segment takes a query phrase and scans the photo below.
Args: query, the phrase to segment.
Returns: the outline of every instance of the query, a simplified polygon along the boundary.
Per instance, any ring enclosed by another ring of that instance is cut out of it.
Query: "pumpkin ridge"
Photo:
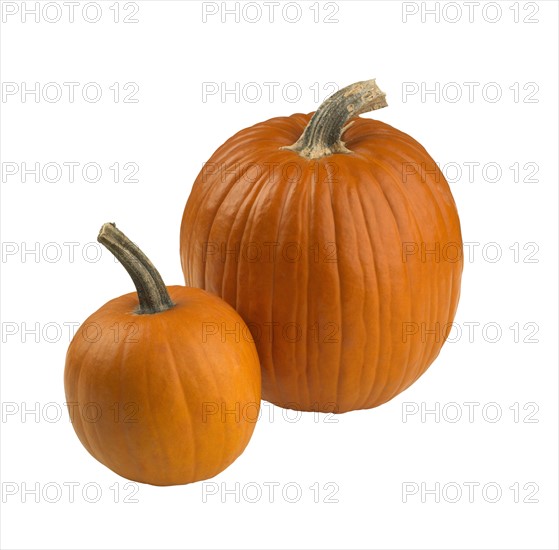
[[[297,263],[297,268],[294,269],[295,278],[293,318],[297,328],[306,329],[306,324],[301,323],[301,296],[303,293],[300,282],[301,278],[301,269],[308,270],[308,250],[304,254],[306,257],[301,264]],[[310,394],[308,384],[308,375],[305,364],[303,369],[300,365],[301,352],[298,345],[293,347],[292,353],[294,365],[297,370],[297,383],[300,396],[301,395],[302,401],[308,403],[310,400]],[[293,203],[293,230],[296,231],[296,240],[298,244],[302,242],[302,234],[300,220],[301,205],[302,200],[300,188],[307,184],[302,185],[302,181],[308,179],[302,177],[294,186],[295,191]]]
[[[405,206],[407,215],[410,222],[410,231],[422,233],[409,199],[405,194],[401,186],[401,181],[397,181],[397,178],[393,175],[392,179],[396,182],[395,186],[400,193],[400,198]],[[401,262],[406,264],[405,269],[407,285],[409,297],[413,297],[414,291],[411,284],[410,269],[408,262]],[[410,298],[408,307],[408,318],[410,322],[415,318],[413,305],[417,302]],[[406,373],[403,372],[395,393],[388,400],[400,393],[402,387],[406,382]],[[413,348],[412,343],[408,347],[406,361],[406,365],[410,366],[414,362],[411,361]],[[423,362],[418,359],[415,360],[416,366],[414,370],[419,371],[417,377],[424,373]],[[398,230],[400,237],[400,243],[404,242],[401,237],[400,230]],[[403,334],[403,327],[401,327],[400,333]],[[421,270],[424,271],[424,265]]]
[[[434,208],[434,216],[437,223],[432,224],[436,227],[444,229],[444,233],[440,236],[451,242],[451,221],[449,218],[449,206],[455,211],[456,206],[449,189],[448,184],[440,170],[432,158],[423,146],[409,135],[406,141],[411,150],[426,156],[431,161],[438,171],[440,181],[443,185],[443,187],[435,180],[434,182],[431,174],[427,174],[425,178],[421,177],[422,182],[426,184],[426,192],[430,194]],[[424,347],[424,353],[428,362],[428,367],[434,361],[440,352],[441,346],[433,339],[429,345]],[[448,306],[444,318],[449,321],[453,320],[454,316],[451,312],[453,305],[453,300],[449,300]],[[448,275],[451,280],[449,284],[451,288],[454,286],[453,275],[451,271]],[[415,160],[413,157],[409,157],[405,152],[399,152],[403,158]],[[437,295],[436,300],[437,303],[436,310],[440,310],[439,301],[439,293],[435,291]],[[441,273],[441,265],[437,265],[437,272]],[[449,289],[449,295],[452,296],[452,289]],[[458,231],[460,232],[459,223],[458,219]],[[438,280],[436,276],[432,280]],[[422,237],[421,242],[425,241]],[[460,233],[457,237],[460,239]]]
[[[369,161],[369,166],[373,165],[378,166],[384,176],[396,182],[393,188],[399,192],[401,201],[405,208],[408,217],[412,216],[414,220],[413,212],[410,208],[410,201],[403,192],[398,179],[393,172],[393,168],[390,163],[386,164],[382,160],[377,159]],[[394,220],[394,227],[397,234],[399,243],[403,243],[401,231],[400,223],[396,215],[397,210],[393,206],[385,191],[382,183],[369,167],[371,176],[377,184],[387,204],[389,213],[390,212]],[[410,290],[410,297],[412,296],[408,265],[406,265],[405,270],[403,270],[407,288]],[[393,369],[394,361],[388,361],[389,366],[387,370],[387,380],[390,380]],[[405,365],[409,365],[412,348],[411,344],[407,349]],[[406,369],[401,369],[400,376],[400,385],[406,377]],[[414,300],[410,300],[408,308],[408,317],[411,317],[411,304]]]
[[[428,263],[421,261],[421,267],[422,279],[428,279],[429,298],[426,302],[426,309],[420,321],[427,323],[430,319],[434,318],[433,311],[433,303],[436,299],[437,288],[434,287],[432,282],[435,278],[428,268]],[[430,364],[428,360],[429,354],[427,350],[427,345],[421,346],[421,353],[418,359],[416,370],[418,371],[417,378],[423,375]],[[415,224],[419,231],[420,243],[424,241],[421,229],[421,225],[417,223],[417,218],[414,213],[412,207],[411,211]],[[402,387],[406,382],[406,378],[403,377],[390,399],[400,392]],[[402,181],[397,178],[392,172],[389,172],[397,188],[402,189]],[[411,201],[408,197],[406,201],[406,206],[410,206]],[[432,196],[431,190],[427,187],[429,192]],[[436,219],[437,215],[435,211],[434,215]],[[413,347],[410,344],[409,349]],[[423,184],[423,178],[421,180]]]
[[[80,394],[80,390],[81,386],[80,382],[84,368],[85,361],[84,360],[90,350],[90,346],[86,346],[82,360],[80,361],[77,374],[72,376],[76,377],[76,382],[72,384],[76,391],[75,399],[79,410],[79,403],[81,403]],[[78,424],[81,429],[80,433],[84,436],[85,442],[82,442],[90,454],[94,455],[93,449],[85,428],[85,425],[82,418],[82,411],[78,410]],[[76,420],[75,415],[75,409],[74,411],[74,415],[71,420],[73,424]],[[84,323],[84,327],[89,319],[89,317]],[[80,328],[79,334],[81,335],[82,328]],[[69,385],[70,381],[68,381]],[[68,364],[68,357],[67,362]]]
[[[426,193],[430,196],[433,208],[429,210],[432,214],[433,226],[437,228],[437,241],[449,240],[449,234],[447,221],[439,202],[440,195],[440,191],[431,184],[431,179],[430,174],[426,174],[427,177],[419,176],[426,189]],[[442,318],[438,314],[440,309],[439,302],[439,285],[435,285],[434,283],[441,280],[441,262],[436,262],[434,268],[435,273],[429,277],[430,294],[432,298],[429,302],[429,319],[438,318]],[[431,365],[441,348],[434,337],[429,345],[425,345],[423,348],[424,353],[422,359],[424,373],[430,365]],[[443,232],[439,231],[440,227],[445,230]],[[433,160],[433,165],[438,169]],[[434,310],[437,315],[432,315]],[[448,319],[448,314],[443,318]],[[433,353],[437,354],[433,358]]]
[[[381,307],[376,299],[377,305],[374,309],[376,316],[377,336],[374,342],[368,345],[377,350],[375,363],[370,380],[370,384],[367,385],[368,389],[363,389],[359,395],[361,403],[359,409],[366,408],[371,404],[370,396],[375,386],[379,366],[380,350],[382,345],[381,318]],[[373,267],[374,278],[376,290],[376,296],[381,296],[380,282],[380,278],[377,266],[377,261],[375,251],[375,246],[371,237],[372,234],[378,234],[378,216],[375,215],[374,220],[375,227],[371,228],[370,218],[366,216],[363,206],[364,203],[360,185],[356,185],[355,190],[358,196],[362,211],[364,225],[369,243],[371,263]],[[371,332],[367,330],[366,342],[368,343],[371,338]],[[370,201],[374,208],[375,200],[371,196]],[[368,360],[365,353],[364,364]]]
[[[121,367],[119,370],[118,398],[117,402],[119,408],[123,402],[123,370]],[[135,456],[131,449],[130,434],[128,430],[124,429],[124,437],[123,437],[126,449],[129,457]],[[123,359],[128,350],[127,346],[119,346],[117,358],[117,364],[123,365]],[[141,458],[137,457],[137,463],[142,471],[142,475],[145,475],[146,471],[145,465]],[[121,466],[119,463],[119,469]]]
[[[222,435],[221,458],[217,472],[212,471],[210,476],[206,477],[205,480],[213,477],[222,471],[241,455],[250,440],[250,435],[238,454],[231,460],[225,453],[226,449],[231,449],[231,445],[229,436],[231,431],[224,429],[220,430]],[[221,377],[216,377],[214,371],[208,377],[213,383],[216,390],[216,395],[224,395],[225,393],[223,384],[220,384]],[[205,364],[214,366],[213,361],[210,360],[206,346],[199,346],[196,351],[200,350],[202,355],[205,357]],[[193,335],[191,326],[185,326],[186,331],[189,335]],[[243,434],[243,439],[246,439],[246,434]]]
[[[357,400],[361,397],[361,385],[355,390],[355,374],[358,366],[353,357],[356,348],[362,348],[363,340],[367,338],[366,324],[364,318],[364,304],[366,295],[365,286],[365,276],[362,264],[351,270],[351,274],[360,273],[359,280],[363,289],[363,295],[360,301],[362,337],[359,331],[355,302],[355,294],[351,279],[348,287],[347,277],[342,268],[346,262],[338,261],[336,265],[340,274],[340,280],[346,283],[340,285],[342,289],[346,289],[345,295],[346,299],[341,299],[341,326],[345,328],[340,341],[340,376],[338,380],[337,396],[346,396],[355,391]],[[354,213],[354,207],[351,197],[355,187],[359,185],[344,160],[340,159],[337,177],[347,185],[337,186],[338,190],[335,202],[335,214],[334,225],[344,241],[346,257],[357,258],[361,259],[362,244]],[[338,404],[338,410],[344,411],[353,410],[348,399],[344,398]],[[350,347],[348,342],[344,342],[346,333],[354,341],[354,345]],[[361,351],[361,371],[364,363],[363,351]],[[347,213],[351,214],[347,220]],[[355,285],[359,290],[359,284]],[[349,385],[350,391],[346,391]],[[356,399],[352,399],[353,405]]]
[[[445,208],[444,214],[439,204],[439,200],[436,200],[437,206],[442,220],[441,224],[445,231],[445,238],[447,242],[451,242],[451,236],[447,213]],[[446,310],[445,319],[448,322],[452,322],[456,311],[458,296],[455,305],[452,299],[448,299],[448,306],[442,309]],[[446,275],[448,279],[448,293],[451,298],[453,294],[454,278],[453,270],[449,270],[449,273]],[[432,364],[441,351],[443,346],[436,346],[433,344],[431,351],[430,364]],[[461,229],[458,220],[458,233],[461,241]],[[461,268],[460,273],[460,278],[463,268],[463,261],[460,261]],[[439,271],[440,269],[440,265],[444,265],[444,262],[439,262]],[[454,307],[454,313],[450,312]],[[443,342],[447,340],[445,335]],[[439,176],[443,177],[442,172]],[[439,305],[438,310],[442,307]],[[440,196],[435,198],[440,199]]]
[[[362,321],[364,329],[365,335],[364,350],[362,356],[362,361],[359,379],[359,392],[353,406],[354,410],[362,409],[366,404],[367,396],[367,392],[363,390],[363,376],[368,355],[366,350],[369,346],[370,333],[367,329],[366,308],[365,300],[363,300],[363,306],[361,312]],[[370,256],[373,257],[373,252],[374,248],[372,242],[367,226],[366,218],[361,196],[360,193],[360,185],[354,186],[355,200],[356,203],[359,207],[369,246]],[[366,280],[364,267],[362,267],[364,289],[366,287]],[[378,281],[376,274],[374,278]],[[356,234],[358,233],[356,227]],[[363,398],[365,395],[365,401]]]
[[[383,394],[390,378],[390,376],[393,354],[393,347],[388,345],[388,358],[379,352],[377,355],[377,359],[374,382],[367,400],[369,404],[373,403],[376,407],[379,396]],[[377,191],[380,197],[384,198],[385,206],[380,213],[384,214],[386,210],[392,217],[396,231],[399,234],[398,224],[395,215],[387,198],[384,189],[378,179],[377,175],[372,173],[369,168],[371,179],[376,185]],[[379,296],[387,294],[390,298],[393,296],[392,287],[392,277],[389,277],[386,282],[386,286],[383,286],[381,294],[381,278],[378,275],[380,271],[376,270],[377,276],[377,285]],[[382,304],[379,304],[379,325],[384,326],[380,321],[386,316],[386,326],[390,327],[393,313],[391,305],[383,309]],[[384,219],[384,215],[380,216],[376,215],[375,218],[378,230],[376,234],[381,235],[386,224],[386,219],[382,227],[378,227],[379,219]],[[378,369],[381,356],[383,357],[382,368]],[[385,340],[381,331],[380,338],[381,343]],[[381,385],[378,384],[379,377],[378,375],[380,369],[380,375]],[[388,267],[390,274],[392,274],[392,269]],[[375,262],[375,270],[377,267],[377,262]],[[383,162],[377,160],[380,165]],[[391,298],[387,303],[391,304]],[[374,213],[377,214],[376,208]],[[383,172],[387,171],[383,168]]]
[[[321,380],[320,363],[320,350],[318,346],[309,345],[309,339],[312,339],[311,331],[308,331],[306,337],[306,346],[305,353],[307,369],[310,364],[307,380],[307,386],[310,391],[312,383],[313,391],[316,387],[318,389],[309,393],[312,395],[320,395]],[[318,179],[316,171],[312,171],[308,189],[307,190],[307,208],[309,213],[307,224],[307,233],[310,237],[309,242],[321,242],[316,237],[318,224],[317,220],[319,216],[316,205],[318,192],[317,189]],[[308,325],[309,319],[312,314],[313,308],[316,308],[313,290],[309,282],[311,279],[311,268],[316,267],[309,264],[306,280],[306,325]]]
[[[311,335],[308,329],[309,319],[309,281],[311,269],[310,256],[307,252],[306,257],[305,273],[304,282],[305,280],[304,290],[301,294],[303,298],[300,300],[301,306],[297,318],[301,318],[301,326],[306,327],[306,332],[304,340],[304,349],[298,354],[296,354],[297,359],[300,357],[304,359],[304,366],[299,368],[304,377],[304,383],[306,391],[305,397],[307,403],[311,403],[312,399],[312,395],[310,378],[312,374],[310,371],[312,367],[309,363],[309,344],[308,340]],[[301,215],[301,211],[306,211],[307,223],[304,223],[305,219],[304,216],[298,221],[302,222],[298,225],[299,232],[305,242],[310,242],[310,221],[312,217],[309,212],[312,207],[310,198],[312,191],[316,186],[316,173],[311,171],[309,181],[306,185],[301,185],[302,189],[301,194],[299,216]]]
[[[384,170],[385,174],[392,179],[396,187],[401,190],[403,196],[405,201],[406,208],[413,223],[413,226],[419,234],[419,242],[423,242],[424,240],[421,229],[421,225],[417,220],[417,216],[413,207],[414,205],[409,197],[402,188],[402,181],[393,174],[391,170]],[[417,379],[425,372],[425,346],[422,346],[420,355],[416,358],[416,363]],[[431,290],[429,285],[429,299],[424,302],[422,310],[422,319],[431,318]],[[421,267],[419,275],[423,281],[425,274],[427,267],[425,263],[421,261]],[[430,279],[429,274],[426,279]],[[409,296],[413,296],[413,290],[411,295]],[[410,344],[410,354],[411,352],[411,346]]]
[[[219,198],[221,198],[219,206],[214,210],[211,223],[209,229],[207,233],[207,242],[212,242],[208,239],[210,239],[213,227],[218,216],[220,210],[225,203],[228,197],[235,188],[238,182],[238,180],[231,178],[232,182],[225,193]],[[207,262],[203,262],[202,278],[204,286],[204,288],[207,284],[207,279],[206,275],[207,267]]]
[[[382,310],[380,302],[378,303],[376,313],[378,329],[376,343],[377,352],[375,355],[375,365],[373,370],[372,368],[372,377],[369,389],[366,393],[365,398],[365,404],[370,405],[371,403],[371,396],[374,390],[379,369],[379,364],[383,340],[381,326]],[[378,232],[371,233],[369,218],[365,215],[365,220],[369,239],[371,240],[371,255],[376,286],[376,295],[381,297],[380,276],[375,251],[375,246],[370,236]],[[374,222],[375,226],[374,230],[379,229],[378,224],[378,218],[376,210],[374,197],[370,197],[369,200],[372,206],[372,210],[375,214]]]
[[[158,455],[165,463],[165,472],[170,471],[170,454],[167,447],[163,444],[162,439],[155,423],[150,423],[150,431],[153,443],[156,443],[159,450]],[[153,381],[149,374],[150,368],[150,362],[146,360],[143,363],[143,367],[142,371],[144,378],[144,383],[147,390],[144,400],[148,407],[148,415],[151,419],[153,416],[153,411],[157,409],[152,404],[152,393]],[[152,353],[154,349],[150,348],[150,352]]]
[[[270,191],[276,193],[284,193],[282,210],[278,219],[275,242],[278,242],[282,216],[285,203],[289,194],[289,188],[281,189],[281,185],[276,181],[271,179],[266,180],[263,174],[262,179],[262,184],[255,194],[254,199],[249,208],[245,229],[241,235],[241,243],[243,243],[246,235],[246,227],[250,228],[248,234],[249,242],[253,242],[253,238],[258,228],[258,223],[254,221],[255,211],[260,205],[260,201],[266,201],[268,197],[267,195]],[[273,307],[275,288],[275,262],[273,262],[272,282],[268,306],[272,333],[272,341],[270,347],[270,365],[264,367],[269,375],[271,375],[276,392],[280,392],[279,388],[275,368],[273,347],[274,343]],[[249,264],[248,268],[245,264],[251,262],[246,262],[241,256],[238,261],[237,272],[238,273],[242,264],[246,269],[248,274],[252,271]],[[284,155],[275,153],[272,158],[278,157],[282,159]],[[251,300],[250,296],[247,301],[250,303]],[[263,327],[259,327],[261,331]]]
[[[193,257],[193,250],[196,246],[196,240],[193,236],[198,216],[202,209],[203,202],[211,189],[210,184],[203,194],[197,192],[198,184],[198,178],[194,183],[190,197],[197,197],[198,194],[201,195],[197,204],[191,205],[190,209],[184,211],[181,223],[180,246],[180,251],[183,251],[184,243],[187,243],[186,248],[186,253],[181,253],[181,264],[183,271],[188,270],[188,279],[187,284],[194,284],[195,275],[193,263],[189,262],[189,258]]]
[[[266,183],[263,171],[258,179],[250,184],[250,188],[236,213],[234,218],[228,228],[228,237],[227,244],[231,243],[232,234],[238,235],[240,233],[234,231],[236,222],[239,217],[239,212],[243,212],[244,219],[244,223],[241,233],[240,231],[241,239],[238,244],[243,251],[243,241],[245,237],[247,227],[251,221],[252,212],[255,204]],[[242,291],[237,283],[242,265],[242,253],[236,260],[236,265],[235,269],[236,273],[235,284],[235,305],[231,304],[234,309],[239,303],[239,293]],[[221,292],[221,296],[226,297],[225,286],[227,277],[223,277]],[[223,268],[224,275],[227,270],[227,265],[228,259],[226,256]],[[235,186],[240,182],[237,180]]]
[[[279,242],[279,237],[282,225],[282,222],[286,204],[290,195],[290,191],[292,187],[286,185],[286,187],[283,198],[277,225],[276,238],[275,242]],[[273,265],[271,292],[272,298],[270,304],[271,326],[274,327],[274,302],[275,292],[276,270],[276,263],[274,260]],[[275,338],[272,338],[272,359],[273,369],[275,373],[274,349],[276,345]],[[283,402],[286,402],[284,396],[282,387],[278,386],[276,387]],[[298,387],[298,383],[296,380],[295,387],[297,388],[296,393],[296,399],[300,398]],[[276,376],[274,380],[278,380]]]
[[[251,220],[251,214],[253,206],[264,184],[259,185],[264,178],[262,175],[252,186],[246,197],[241,204],[232,222],[228,228],[228,237],[227,244],[229,244],[234,233],[235,223],[239,216],[239,212],[247,212],[244,215],[244,224],[241,232],[240,230],[241,240],[239,244],[242,250],[244,236],[246,233],[246,229]],[[235,296],[235,304],[229,304],[235,307],[240,303],[239,295],[242,291],[238,284],[239,275],[242,265],[240,256],[236,261]],[[225,296],[225,290],[226,278],[224,277],[222,282],[221,295]],[[225,273],[227,269],[227,263],[228,259],[226,257],[223,272]]]
[[[450,239],[449,228],[446,215],[440,205],[440,198],[441,190],[437,187],[432,185],[430,175],[426,178],[418,175],[425,188],[425,194],[431,198],[430,204],[434,208],[425,211],[431,212],[432,225],[437,228],[438,240]],[[428,310],[422,321],[426,323],[432,318],[441,319],[438,289],[433,283],[442,279],[440,275],[442,263],[438,262],[435,268],[436,274],[428,273],[427,278],[429,285],[429,293],[431,297],[427,302]],[[421,347],[422,351],[416,370],[417,374],[413,375],[413,381],[417,380],[433,362],[440,351],[442,345],[433,338],[432,343]],[[393,179],[397,187],[401,189],[402,182],[390,171],[386,171]],[[402,160],[416,160],[403,152],[399,153]],[[421,233],[420,226],[416,220],[415,224],[420,233],[419,243],[426,242]],[[404,378],[394,396],[403,391],[406,382]],[[415,140],[411,137],[408,144],[413,148],[417,149]],[[410,205],[410,199],[404,195],[405,203]],[[423,262],[423,271],[427,270],[427,263]],[[444,231],[442,235],[438,228],[442,227]],[[424,154],[429,154],[420,146]],[[448,314],[443,319],[450,320]],[[449,302],[449,309],[453,306]],[[432,165],[436,166],[434,160]],[[435,310],[436,315],[432,314]]]
[[[314,175],[310,165],[302,165],[300,177],[290,183],[290,187],[281,216],[282,223],[278,224],[279,233],[294,235],[298,247],[302,241],[302,234],[304,230],[301,223],[302,213],[305,209],[308,195],[308,178]],[[308,305],[301,297],[307,298],[306,288],[302,288],[302,272],[308,274],[309,267],[307,250],[305,250],[306,260],[305,265],[299,260],[293,264],[291,285],[290,289],[292,293],[290,297],[293,307],[290,318],[286,318],[282,312],[282,316],[287,323],[295,323],[296,329],[308,330],[306,317]],[[299,345],[294,345],[291,341],[288,348],[294,375],[292,379],[297,391],[297,407],[307,407],[311,400],[306,361],[306,349],[301,350]],[[285,211],[292,213],[291,217],[285,219]],[[296,343],[306,341],[306,337],[300,339]],[[305,320],[301,319],[305,312]],[[282,338],[286,337],[282,330]]]
[[[206,164],[204,165],[193,186],[189,199],[196,198],[197,204],[192,205],[190,210],[185,209],[181,225],[181,237],[184,230],[189,238],[184,238],[188,244],[186,257],[181,254],[181,261],[186,261],[186,264],[192,266],[187,259],[193,257],[193,249],[196,245],[196,239],[193,238],[194,228],[199,227],[198,220],[199,215],[202,210],[202,206],[211,195],[213,193],[224,193],[218,187],[218,189],[208,181],[204,182],[201,179],[207,176],[204,171],[204,166],[211,162],[222,165],[223,163],[220,158],[220,155],[232,141],[235,135],[222,145],[218,149]],[[205,287],[205,264],[202,276],[203,284]],[[211,230],[211,226],[207,232],[206,242],[208,241]],[[235,186],[236,181],[231,178],[231,187]],[[214,212],[213,220],[219,208],[219,207]],[[241,130],[237,135],[245,131]],[[194,273],[191,273],[192,280]],[[204,189],[204,183],[207,185]],[[194,211],[191,215],[192,209]]]
[[[340,394],[340,385],[343,367],[342,364],[343,348],[344,326],[344,304],[340,267],[338,260],[335,264],[335,272],[337,273],[338,289],[338,293],[340,298],[338,311],[339,331],[339,344],[337,347],[337,363],[336,386],[335,402],[337,407]],[[326,163],[325,167],[327,174],[327,186],[330,194],[331,216],[331,220],[334,233],[334,239],[337,247],[338,239],[338,230],[336,220],[333,191],[332,193],[331,163]]]
[[[372,170],[372,166],[376,166],[381,170],[384,177],[393,181],[396,189],[400,190],[408,215],[419,233],[420,243],[424,240],[421,233],[420,225],[417,220],[410,198],[401,187],[402,183],[396,176],[394,172],[395,168],[391,163],[386,163],[380,160],[376,157],[368,156],[367,159],[371,176],[378,184],[387,202],[392,213],[393,213],[392,207],[385,194],[382,184]],[[416,361],[417,366],[416,368],[419,372],[417,379],[424,372],[425,356],[425,346],[422,346],[420,355]],[[431,318],[431,300],[429,299],[424,304],[424,308],[428,308],[429,311],[423,310],[423,319]],[[421,269],[421,274],[425,272],[426,266],[422,262]],[[394,217],[398,233],[400,234],[398,222]],[[408,354],[408,358],[411,353],[412,346],[410,344]],[[406,377],[406,373],[404,371],[404,381]],[[407,270],[409,280],[409,267]],[[422,279],[425,275],[421,275]],[[400,243],[402,241],[400,236]]]
[[[180,388],[185,411],[189,421],[192,445],[191,456],[191,478],[196,480],[196,448],[197,444],[193,418],[179,371],[176,358],[172,348],[167,338],[164,339],[167,354],[170,358],[169,364],[171,365],[169,371],[173,372]]]
[[[85,371],[86,377],[88,376],[93,364],[101,363],[98,358],[99,355],[103,355],[100,349],[103,345],[93,347],[89,341],[85,352],[93,352],[88,355],[93,355],[94,359],[90,358],[89,363],[85,363],[87,368],[80,370],[80,378],[78,381],[78,402],[81,403],[97,402],[96,399],[92,399],[91,388],[84,383],[80,384],[81,374]],[[92,449],[97,454],[101,455],[104,461],[107,461],[107,457],[101,443],[97,422],[87,422],[83,424],[84,428],[84,434],[89,441]],[[79,398],[80,393],[86,395],[87,399],[83,401]],[[82,410],[79,415],[83,414]],[[102,339],[98,342],[101,343]]]

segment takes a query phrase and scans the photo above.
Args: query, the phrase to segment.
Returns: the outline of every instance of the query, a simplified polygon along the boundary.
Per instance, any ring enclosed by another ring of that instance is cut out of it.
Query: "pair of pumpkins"
[[[78,405],[72,422],[80,440],[92,455],[125,478],[156,485],[182,484],[210,478],[222,471],[243,452],[254,430],[261,397],[279,406],[305,411],[342,412],[379,406],[410,386],[437,357],[445,338],[425,338],[434,327],[450,326],[458,304],[463,257],[442,258],[439,250],[462,246],[459,218],[448,184],[433,159],[416,140],[389,125],[357,115],[386,106],[385,95],[372,80],[349,85],[326,100],[314,114],[275,118],[240,131],[219,148],[201,170],[188,200],[181,225],[181,261],[187,287],[167,287],[147,257],[112,224],[104,224],[98,239],[124,264],[138,291],[108,302],[82,325],[68,349],[64,384],[69,405]],[[115,338],[114,327],[134,326],[135,338]],[[101,413],[92,421],[81,412],[93,402]],[[92,323],[101,328],[99,338],[89,339],[85,332]],[[138,418],[114,413],[132,403]]]

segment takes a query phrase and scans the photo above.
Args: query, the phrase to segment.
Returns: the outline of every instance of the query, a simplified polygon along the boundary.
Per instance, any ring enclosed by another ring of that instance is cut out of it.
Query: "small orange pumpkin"
[[[74,428],[82,444],[99,461],[117,473],[131,480],[157,485],[184,484],[213,477],[232,463],[243,451],[251,438],[259,411],[261,386],[259,360],[252,339],[235,336],[248,330],[239,315],[222,300],[200,289],[177,286],[166,287],[157,271],[145,255],[113,224],[104,224],[98,238],[126,268],[138,290],[110,301],[89,317],[76,333],[68,349],[64,377],[66,396]]]
[[[463,266],[460,224],[453,196],[441,171],[422,145],[405,133],[379,121],[361,118],[356,115],[386,106],[385,95],[373,80],[357,83],[335,93],[313,114],[274,118],[241,131],[224,143],[203,167],[194,184],[183,215],[180,246],[182,266],[187,283],[219,295],[240,313],[253,333],[262,363],[263,398],[283,407],[305,410],[340,412],[375,407],[399,394],[423,374],[439,353],[456,312]]]

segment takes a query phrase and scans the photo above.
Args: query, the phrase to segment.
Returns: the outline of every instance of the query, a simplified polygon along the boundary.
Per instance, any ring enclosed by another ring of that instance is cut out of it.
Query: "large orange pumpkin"
[[[274,118],[238,132],[215,151],[196,179],[183,216],[181,230],[181,259],[186,282],[221,296],[239,312],[251,330],[257,346],[262,366],[263,398],[283,407],[305,410],[342,412],[379,406],[409,387],[437,357],[449,330],[457,307],[463,263],[460,225],[455,203],[445,178],[424,147],[408,135],[382,122],[358,117],[361,113],[386,106],[385,95],[373,81],[359,82],[336,93],[313,114]]]
[[[165,287],[159,274],[147,257],[112,224],[104,224],[98,239],[115,254],[133,278],[137,291],[110,301],[87,319],[76,333],[68,350],[64,377],[66,396],[74,428],[81,442],[92,455],[115,472],[131,480],[157,485],[184,484],[213,477],[232,463],[243,451],[251,438],[259,412],[261,384],[258,357],[253,343],[234,334],[246,329],[244,322],[228,304],[201,289],[177,286]]]

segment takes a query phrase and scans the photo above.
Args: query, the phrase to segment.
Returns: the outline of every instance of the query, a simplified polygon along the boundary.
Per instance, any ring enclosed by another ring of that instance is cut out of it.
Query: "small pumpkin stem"
[[[283,149],[295,150],[300,156],[309,159],[315,159],[336,153],[350,153],[340,138],[346,128],[348,120],[363,113],[379,109],[388,106],[384,94],[373,79],[355,83],[340,90],[324,101],[315,113],[306,127],[302,135],[296,143]]]
[[[151,314],[164,311],[174,306],[166,287],[158,271],[144,253],[123,233],[118,229],[114,223],[105,223],[100,230],[97,240],[111,252],[123,266],[132,278],[136,288],[140,304],[136,314]]]

